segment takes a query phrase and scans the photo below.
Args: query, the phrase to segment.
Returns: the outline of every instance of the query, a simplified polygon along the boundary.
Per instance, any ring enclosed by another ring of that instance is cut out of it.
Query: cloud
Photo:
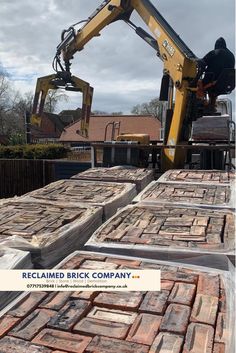
[[[163,66],[156,56],[154,50],[145,43],[125,24],[119,21],[107,27],[102,31],[102,35],[91,40],[80,53],[76,53],[73,61],[72,70],[73,74],[89,82],[95,88],[93,108],[112,112],[118,110],[128,113],[134,105],[151,99],[156,96],[159,89]],[[51,62],[55,54],[56,47],[60,40],[61,31],[80,20],[85,19],[101,4],[102,0],[89,1],[85,0],[43,0],[39,1],[25,0],[1,0],[1,6],[0,61],[5,69],[10,73],[11,79],[22,92],[34,90],[37,77],[52,74]],[[225,37],[229,48],[234,51],[235,45],[235,7],[234,0],[226,0],[223,5],[221,0],[200,0],[196,1],[180,0],[176,6],[176,0],[152,0],[153,3],[170,24],[197,56],[201,57],[213,47],[216,39],[220,36]],[[146,29],[145,25],[137,14],[131,19]],[[73,97],[73,104],[77,101]]]

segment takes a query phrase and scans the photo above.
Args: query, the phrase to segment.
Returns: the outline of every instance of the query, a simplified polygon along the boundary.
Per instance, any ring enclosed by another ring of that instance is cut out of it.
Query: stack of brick
[[[57,263],[73,251],[80,248],[89,238],[92,234],[102,223],[102,208],[86,204],[78,206],[71,206],[61,202],[50,203],[50,202],[39,203],[20,200],[18,201],[10,201],[0,206],[0,245],[27,251],[30,251],[33,263],[38,267],[49,267]]]
[[[190,206],[195,205],[199,205],[209,207],[216,207],[233,208],[233,191],[230,185],[220,184],[208,184],[208,185],[197,183],[181,183],[173,182],[175,183],[154,181],[147,186],[134,200],[134,202],[157,203],[168,203],[181,205],[182,204]]]
[[[5,314],[0,320],[0,348],[1,353],[95,353],[165,353],[169,352],[178,353],[222,353],[229,352],[233,328],[229,326],[231,312],[228,291],[229,287],[225,285],[225,276],[223,272],[198,269],[181,268],[163,263],[161,264],[143,261],[133,258],[122,258],[110,256],[78,252],[64,262],[61,267],[65,269],[125,269],[129,268],[140,269],[150,268],[162,270],[161,292],[132,292],[132,296],[126,292],[36,292],[28,294]]]
[[[139,168],[131,168],[119,166],[118,167],[106,168],[92,168],[86,171],[73,176],[72,179],[86,180],[99,181],[104,181],[124,183],[131,183],[135,184],[138,193],[144,189],[154,178],[154,174],[152,170],[143,169]]]
[[[30,253],[28,252],[7,248],[1,246],[0,249],[0,270],[19,269],[31,269],[33,266],[31,260]],[[10,302],[16,297],[20,294],[16,291],[12,292],[0,291],[0,310],[2,309]]]
[[[158,180],[160,182],[182,182],[186,183],[186,182],[206,184],[230,184],[230,183],[235,181],[235,173],[231,172],[224,171],[218,170],[196,170],[176,169],[174,170],[170,170],[164,173]]]
[[[186,252],[198,251],[219,253],[232,251],[235,247],[235,239],[234,214],[229,210],[225,211],[216,209],[191,208],[171,205],[170,204],[148,205],[137,204],[137,205],[128,206],[120,211],[113,217],[99,228],[85,245],[90,249],[98,249],[102,247],[104,251],[108,251],[114,248],[117,253],[121,253],[125,249],[132,249],[133,252],[140,249],[151,256],[151,251],[164,250],[167,257],[166,248],[169,251],[182,251]]]
[[[26,201],[29,199],[36,201],[44,202],[51,201],[55,202],[59,201],[64,203],[67,205],[72,204],[75,206],[80,206],[81,202],[97,206],[101,206],[103,209],[103,216],[104,220],[108,219],[116,212],[118,208],[125,206],[131,202],[136,195],[136,189],[134,184],[128,183],[122,183],[94,181],[77,180],[61,180],[50,184],[42,188],[29,193],[25,195],[24,200]]]

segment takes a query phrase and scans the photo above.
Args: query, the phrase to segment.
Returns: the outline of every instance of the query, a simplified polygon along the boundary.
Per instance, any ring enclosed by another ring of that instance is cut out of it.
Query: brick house
[[[60,137],[59,141],[69,146],[77,146],[86,144],[87,145],[93,142],[102,142],[105,140],[111,140],[112,132],[112,128],[111,123],[116,123],[117,128],[120,124],[120,129],[116,128],[114,138],[119,134],[125,133],[140,134],[148,134],[151,141],[156,141],[160,140],[161,132],[161,122],[152,115],[123,115],[119,116],[105,115],[94,115],[90,117],[89,135],[87,139],[79,135],[77,132],[80,128],[80,120],[66,127],[63,131]],[[105,139],[105,135],[106,125],[107,127],[107,134]]]
[[[30,131],[31,129],[31,142],[36,143],[55,142],[59,142],[59,139],[66,125],[66,123],[65,123],[61,120],[59,115],[50,113],[43,113],[41,127],[31,126]]]

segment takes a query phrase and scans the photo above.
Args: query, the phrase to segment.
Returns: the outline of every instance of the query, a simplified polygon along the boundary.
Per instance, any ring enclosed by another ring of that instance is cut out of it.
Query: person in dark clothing
[[[216,81],[224,69],[229,68],[234,68],[235,64],[235,59],[234,55],[227,47],[224,38],[220,37],[216,42],[215,45],[215,49],[211,51],[203,57],[202,61],[204,66],[205,66],[205,75],[203,79],[203,85],[205,85],[209,83],[209,82]]]
[[[198,81],[198,91],[197,95],[200,97],[204,97],[207,91],[209,98],[209,106],[214,110],[215,105],[217,96],[214,92],[214,86],[219,77],[222,73],[224,69],[233,69],[235,65],[235,59],[234,54],[227,48],[225,39],[221,37],[215,41],[215,49],[206,54],[200,61],[200,65],[204,73],[203,79]]]

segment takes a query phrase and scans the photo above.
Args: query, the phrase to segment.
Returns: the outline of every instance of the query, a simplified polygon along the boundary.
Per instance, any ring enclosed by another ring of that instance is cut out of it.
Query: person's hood
[[[215,45],[215,49],[225,49],[227,48],[225,39],[221,37],[220,38],[216,40]]]

